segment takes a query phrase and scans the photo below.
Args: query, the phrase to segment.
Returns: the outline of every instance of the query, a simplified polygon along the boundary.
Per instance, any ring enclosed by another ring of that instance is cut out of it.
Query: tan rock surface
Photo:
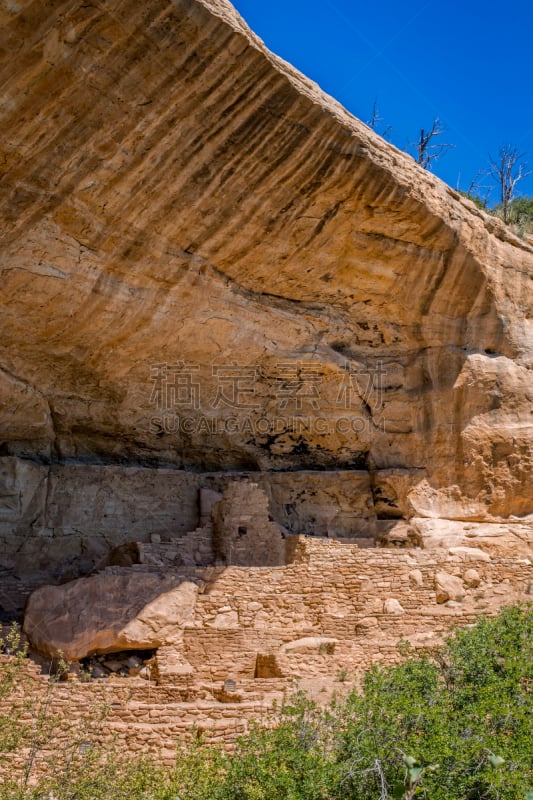
[[[466,586],[470,588],[476,588],[480,585],[481,581],[480,575],[476,569],[470,567],[464,574],[463,579]]]
[[[383,607],[383,611],[387,614],[403,614],[405,610],[401,604],[397,599],[393,598],[387,598],[384,602]]]
[[[438,571],[435,578],[436,602],[440,604],[450,601],[458,601],[464,597],[464,587],[462,579],[458,576],[452,575],[444,571]]]
[[[2,211],[0,376],[2,453],[42,459],[160,464],[208,469],[355,466],[369,471],[380,515],[479,521],[514,518],[523,525],[532,514],[531,333],[533,250],[355,119],[315,85],[267,51],[226,0],[153,0],[140,4],[127,0],[75,7],[59,0],[36,4],[23,0],[2,12]]]
[[[198,584],[174,575],[154,574],[132,570],[121,574],[104,573],[72,582],[63,586],[44,586],[30,597],[25,616],[24,630],[34,647],[42,653],[54,657],[60,652],[66,660],[76,660],[97,652],[114,652],[139,649],[153,649],[172,643],[179,648],[184,626],[193,619]]]
[[[163,468],[68,464],[45,465],[14,457],[2,457],[0,461],[0,604],[14,610],[23,608],[25,599],[35,585],[80,577],[107,558],[110,548],[131,541],[148,543],[157,538],[176,547],[185,564],[194,564],[194,550],[202,547],[200,532],[196,537],[188,535],[211,517],[202,508],[202,492],[213,492],[217,498],[232,481],[253,479],[267,493],[271,513],[278,525],[295,533],[310,533],[337,537],[375,534],[377,511],[372,502],[372,488],[368,471],[354,470],[242,473],[205,473]],[[9,577],[3,578],[2,567]]]
[[[324,637],[305,637],[289,642],[282,647],[282,652],[287,653],[317,653],[322,650],[325,652],[334,652],[335,647],[339,642],[335,639]]]

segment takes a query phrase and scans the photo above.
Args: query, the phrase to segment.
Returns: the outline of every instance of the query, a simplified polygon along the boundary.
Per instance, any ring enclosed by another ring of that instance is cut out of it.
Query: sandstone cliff
[[[76,469],[94,469],[105,490],[110,468],[151,467],[157,486],[160,467],[212,472],[318,469],[355,469],[368,477],[368,508],[360,517],[511,523],[528,535],[533,511],[531,402],[533,249],[360,123],[294,69],[267,51],[226,0],[122,0],[92,4],[22,0],[3,6],[1,40],[2,112],[0,298],[0,438],[3,463],[2,537],[21,557],[49,544],[63,530],[63,506],[52,503],[50,489],[54,475],[67,485]],[[136,491],[124,478],[124,490],[111,491],[96,528],[88,535],[81,506],[56,559],[80,558],[82,537],[103,536],[112,545],[117,539],[104,514],[135,503]],[[135,522],[148,527],[140,509]]]

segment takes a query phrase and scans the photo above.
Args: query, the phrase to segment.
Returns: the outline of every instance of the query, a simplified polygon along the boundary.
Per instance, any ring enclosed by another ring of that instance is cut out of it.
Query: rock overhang
[[[172,466],[203,470],[343,468],[423,470],[433,492],[449,495],[453,486],[488,519],[533,511],[529,482],[531,464],[529,330],[533,250],[355,119],[304,76],[268,52],[227,2],[152,1],[141,6],[125,1],[77,8],[63,3],[27,4],[5,17],[5,53],[18,47],[19,59],[4,59],[5,166],[1,199],[4,223],[1,344],[2,452],[31,459]],[[490,444],[495,433],[512,442],[513,456]]]

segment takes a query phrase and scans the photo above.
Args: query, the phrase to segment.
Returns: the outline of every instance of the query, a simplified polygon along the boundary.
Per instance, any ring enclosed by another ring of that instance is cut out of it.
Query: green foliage
[[[328,800],[336,782],[337,769],[333,730],[336,719],[330,711],[324,711],[298,693],[284,709],[281,723],[271,731],[254,728],[249,736],[242,739],[227,769],[224,792],[221,796],[226,800]]]
[[[440,764],[438,770],[425,774],[423,782],[432,800],[451,798],[522,798],[531,784],[531,698],[533,675],[533,611],[507,608],[497,619],[483,620],[471,629],[460,631],[433,662],[427,657],[412,658],[394,669],[371,671],[367,676],[362,696],[352,695],[349,701],[354,724],[348,727],[343,750],[347,762],[356,760],[360,767],[357,773],[358,786],[353,782],[354,797],[367,798],[375,796],[376,779],[360,781],[360,775],[378,756],[387,786],[393,786],[398,781],[401,765],[400,745],[405,752],[414,753],[422,765]]]
[[[164,795],[165,786],[168,782],[168,777],[164,771],[147,761],[131,762],[106,756],[96,749],[93,752],[68,763],[64,763],[62,768],[55,777],[39,781],[37,785],[24,785],[16,781],[2,787],[2,800],[107,800],[156,800],[175,800],[174,794]]]
[[[515,228],[517,233],[522,236],[533,233],[533,197],[522,197],[512,201],[509,210],[509,221]]]
[[[224,780],[231,759],[223,750],[205,745],[201,739],[196,739],[191,746],[178,748],[175,768],[171,774],[170,788],[175,793],[168,796],[169,800],[205,800],[216,800],[223,797],[222,788]],[[167,800],[167,795],[162,795],[160,799]]]
[[[522,236],[533,233],[533,197],[524,197],[516,198],[510,201],[505,212],[501,203],[497,204],[492,207],[488,207],[487,197],[482,197],[474,191],[461,191],[460,194],[464,197],[472,201],[477,207],[505,220],[518,235]]]
[[[479,208],[483,210],[487,210],[487,202],[478,195],[472,192],[468,192],[462,191],[459,193],[466,198],[470,200]]]
[[[61,762],[50,780],[31,787],[26,783],[6,783],[0,797],[6,800],[35,800],[53,797],[57,800],[97,800],[110,797],[120,800],[355,800],[411,800],[420,796],[437,800],[533,800],[532,726],[533,670],[533,610],[531,606],[506,608],[496,618],[482,620],[471,628],[458,631],[443,648],[430,654],[406,653],[406,660],[396,667],[374,667],[366,675],[362,689],[322,710],[300,693],[282,709],[280,724],[273,728],[256,728],[240,739],[233,755],[199,742],[178,752],[174,769],[160,769],[149,762],[119,758],[112,750],[104,753],[96,747]],[[0,665],[1,687],[15,687],[4,664]]]
[[[510,218],[512,222],[519,223],[521,219],[523,219],[529,222],[533,222],[533,197],[521,197],[521,198],[514,199],[510,205]]]
[[[337,681],[341,682],[345,682],[347,680],[348,674],[347,670],[344,668],[340,668],[337,674]]]
[[[13,699],[9,704],[9,714],[4,714],[0,711],[0,753],[10,753],[21,745],[28,727],[21,722],[24,709],[24,704],[21,698],[16,696],[20,687],[23,666],[27,653],[27,646],[22,645],[20,635],[17,628],[13,625],[5,639],[0,639],[0,657],[2,661],[0,668],[0,709],[4,707],[6,700]]]
[[[533,197],[520,197],[511,201],[507,210],[507,222],[519,235],[523,236],[527,234],[533,233]],[[492,209],[492,213],[503,218],[503,209],[501,204],[496,206]]]

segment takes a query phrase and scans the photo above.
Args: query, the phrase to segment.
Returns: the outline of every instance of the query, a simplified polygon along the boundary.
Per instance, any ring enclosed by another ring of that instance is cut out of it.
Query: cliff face
[[[3,454],[42,462],[161,465],[197,470],[356,469],[370,472],[377,515],[485,521],[513,518],[525,525],[533,512],[531,399],[533,250],[347,113],[316,86],[267,51],[225,0],[124,1],[87,4],[21,1],[1,11],[2,152],[0,162],[1,245],[0,434]]]

